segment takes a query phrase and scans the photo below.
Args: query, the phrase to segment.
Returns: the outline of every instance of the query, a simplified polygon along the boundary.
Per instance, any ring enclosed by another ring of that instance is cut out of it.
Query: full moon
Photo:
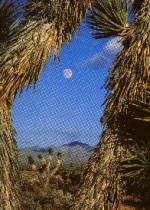
[[[71,79],[73,75],[73,73],[71,69],[65,69],[64,72],[64,77],[67,79]]]

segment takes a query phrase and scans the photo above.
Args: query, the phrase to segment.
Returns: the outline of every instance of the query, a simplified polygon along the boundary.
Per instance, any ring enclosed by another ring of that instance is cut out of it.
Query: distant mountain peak
[[[90,145],[88,145],[88,144],[77,141],[74,141],[67,144],[62,145],[65,146],[71,146],[69,147],[77,146],[90,147]]]
[[[70,149],[74,147],[78,146],[85,150],[89,152],[94,150],[95,148],[95,146],[92,146],[86,143],[81,142],[77,141],[74,141],[67,144],[65,144],[61,147],[71,148]]]

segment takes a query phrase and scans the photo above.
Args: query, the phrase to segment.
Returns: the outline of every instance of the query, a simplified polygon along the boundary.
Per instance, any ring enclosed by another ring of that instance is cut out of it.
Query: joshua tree
[[[36,165],[33,157],[32,156],[28,156],[28,160],[30,165],[31,165],[32,172],[33,172],[35,176],[36,174],[39,184],[42,186],[41,191],[42,189],[42,193],[44,196],[47,192],[49,185],[50,181],[54,178],[57,178],[57,172],[58,172],[62,164],[63,153],[62,152],[58,152],[57,154],[57,158],[55,167],[52,168],[51,166],[51,162],[53,159],[53,149],[51,148],[47,151],[49,151],[48,157],[46,158],[42,156],[44,155],[38,155],[39,160],[40,158],[41,165],[39,166]],[[61,177],[59,176],[58,176],[59,179]]]
[[[81,24],[81,21],[85,14],[89,0],[64,0],[66,1],[58,0],[27,0],[25,4],[20,6],[18,1],[5,0],[0,2],[0,70],[0,138],[0,185],[0,209],[7,210],[11,210],[22,209],[20,199],[19,187],[18,182],[18,167],[17,148],[15,138],[14,130],[12,126],[11,115],[11,107],[17,94],[24,88],[36,83],[47,59],[50,55],[55,58],[58,54],[62,43],[71,41],[71,37]]]
[[[130,7],[126,4],[129,2],[122,0],[95,0],[94,9],[87,18],[88,25],[96,31],[92,35],[97,39],[115,36],[120,36],[122,41],[123,49],[119,54],[111,67],[106,85],[107,91],[105,111],[102,120],[104,127],[104,131],[102,135],[101,140],[96,149],[93,155],[90,159],[87,167],[83,174],[82,186],[77,194],[75,201],[71,209],[74,210],[113,210],[126,209],[125,204],[133,207],[130,209],[149,209],[150,189],[150,179],[148,174],[150,170],[150,157],[149,153],[150,147],[149,137],[150,117],[150,20],[150,0],[145,0],[141,1],[137,0],[131,2]]]
[[[35,166],[35,162],[32,156],[28,156],[28,161],[31,166],[32,170],[32,171],[36,171],[37,169],[36,164]]]

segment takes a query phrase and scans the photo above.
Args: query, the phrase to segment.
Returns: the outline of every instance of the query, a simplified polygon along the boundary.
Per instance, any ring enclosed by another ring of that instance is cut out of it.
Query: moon
[[[67,79],[71,79],[73,75],[73,73],[71,69],[65,69],[64,72],[64,77]]]

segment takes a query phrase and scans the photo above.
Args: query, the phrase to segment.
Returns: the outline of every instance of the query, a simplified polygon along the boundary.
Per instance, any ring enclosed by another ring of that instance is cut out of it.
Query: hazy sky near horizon
[[[75,34],[71,43],[63,46],[60,56],[60,61],[53,61],[49,59],[37,84],[36,93],[33,88],[24,91],[21,95],[16,98],[13,108],[13,119],[16,131],[17,131],[17,140],[19,147],[26,147],[38,145],[43,147],[52,145],[59,146],[74,141],[79,141],[93,145],[97,144],[102,130],[102,127],[100,123],[100,118],[102,115],[103,108],[101,106],[104,101],[105,91],[101,88],[105,81],[109,67],[114,58],[115,54],[120,50],[120,46],[118,43],[118,39],[96,40],[91,37],[90,30],[83,24],[79,31]],[[73,74],[71,79],[67,79],[64,76],[64,69],[71,69]]]

